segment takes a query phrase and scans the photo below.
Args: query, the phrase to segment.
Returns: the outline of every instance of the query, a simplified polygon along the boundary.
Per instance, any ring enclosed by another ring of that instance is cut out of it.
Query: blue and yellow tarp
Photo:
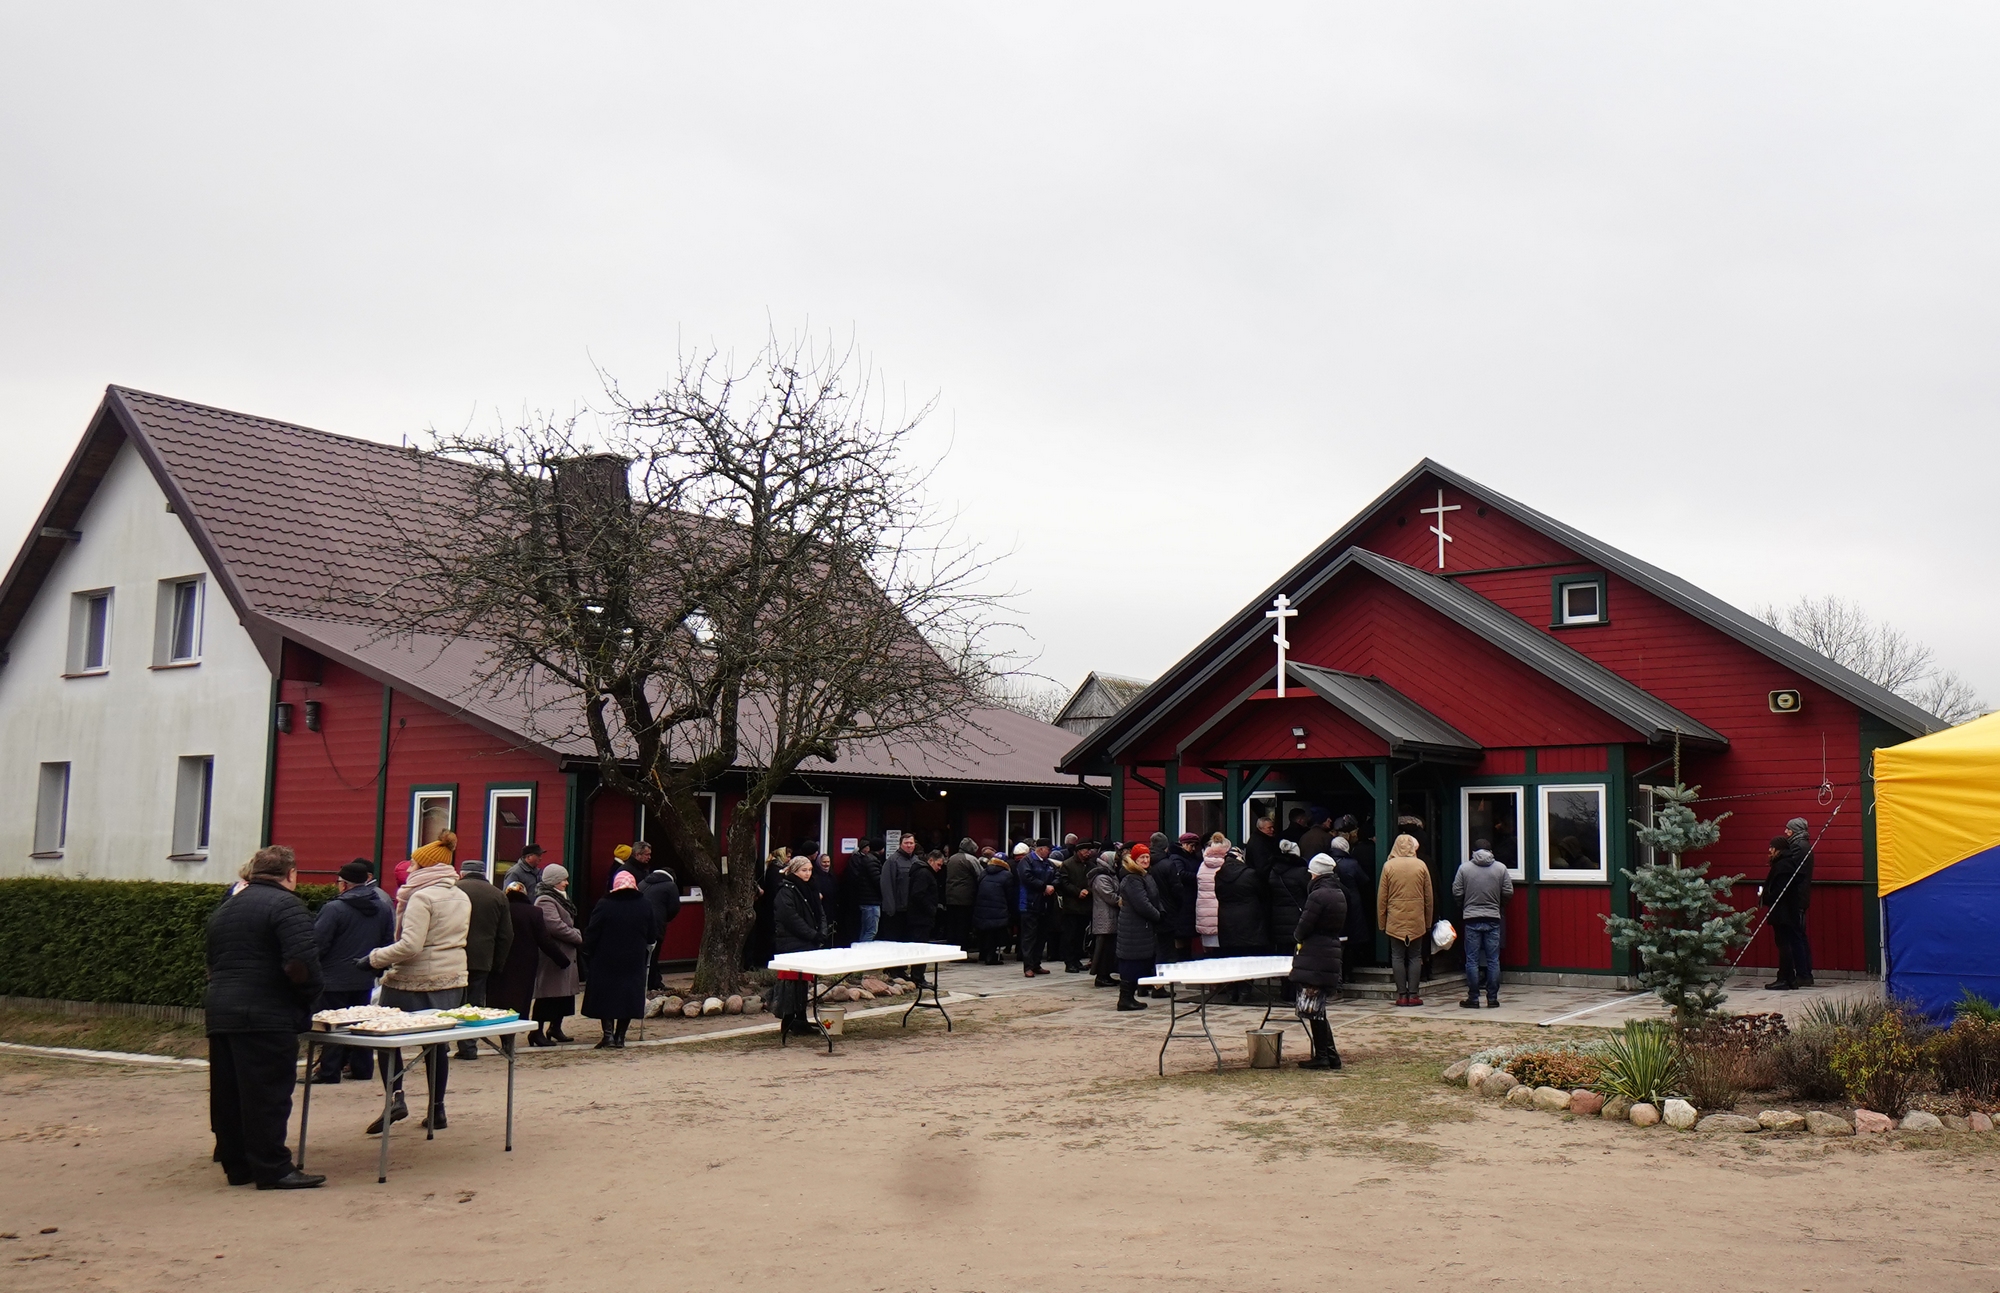
[[[1883,901],[1888,994],[1913,1002],[1935,1020],[1945,1022],[1965,989],[2000,1003],[2000,713],[1875,752],[1878,888]]]

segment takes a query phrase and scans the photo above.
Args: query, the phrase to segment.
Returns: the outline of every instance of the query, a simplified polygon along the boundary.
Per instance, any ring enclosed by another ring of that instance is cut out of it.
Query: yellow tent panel
[[[1995,714],[1874,753],[1879,894],[1888,895],[1985,850],[2000,846],[2000,714]]]

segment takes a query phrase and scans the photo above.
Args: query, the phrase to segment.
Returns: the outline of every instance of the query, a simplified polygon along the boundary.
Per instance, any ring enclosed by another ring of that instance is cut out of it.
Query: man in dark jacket
[[[466,1004],[482,1006],[488,1005],[488,977],[500,971],[506,964],[513,936],[513,924],[503,892],[487,880],[483,863],[469,859],[461,864],[457,889],[470,899],[472,908],[465,948],[468,976]],[[477,1060],[479,1043],[462,1041],[457,1046],[456,1059]]]
[[[1769,920],[1777,947],[1779,964],[1777,979],[1766,986],[1774,991],[1814,986],[1811,953],[1806,927],[1814,860],[1808,822],[1802,817],[1787,821],[1784,835],[1771,841],[1771,857],[1767,879],[1759,891],[1759,901],[1770,909]]]
[[[1313,857],[1330,852],[1329,845],[1333,835],[1333,815],[1329,809],[1319,806],[1315,806],[1308,810],[1309,825],[1298,841],[1300,855],[1309,863]]]
[[[854,895],[857,920],[854,942],[858,944],[875,941],[878,936],[882,916],[881,879],[883,860],[870,849],[868,842],[862,840],[848,860],[845,878]]]
[[[541,845],[530,843],[523,849],[519,858],[508,871],[500,887],[504,890],[506,886],[519,883],[532,899],[538,888],[540,870],[544,860],[544,851]]]
[[[648,973],[648,988],[662,987],[662,971],[658,951],[658,943],[664,940],[664,931],[680,912],[681,896],[677,882],[663,864],[655,863],[652,870],[640,881],[639,888],[641,895],[651,908],[658,936]]]
[[[907,937],[912,942],[934,942],[942,907],[944,853],[940,850],[932,850],[912,867],[908,880]],[[923,964],[913,964],[910,969],[912,979],[919,989],[926,986]]]
[[[218,905],[206,929],[207,984],[204,1006],[210,1061],[210,1114],[216,1154],[231,1185],[255,1183],[258,1189],[316,1188],[326,1178],[301,1172],[293,1163],[286,1142],[298,1054],[298,1034],[309,1027],[311,1010],[323,987],[313,919],[294,892],[297,876],[293,850],[279,846],[262,849],[252,859],[247,886]]]
[[[342,866],[338,874],[339,895],[323,906],[314,923],[314,935],[323,975],[323,988],[316,1009],[331,1009],[368,1004],[375,981],[374,973],[357,967],[355,963],[375,948],[395,942],[393,905],[374,880],[371,862],[358,858]],[[339,1083],[344,1065],[348,1077],[365,1081],[373,1077],[372,1052],[366,1048],[330,1046],[322,1048],[316,1072],[307,1079],[314,1084]]]
[[[1094,840],[1073,845],[1058,867],[1058,915],[1061,950],[1066,974],[1084,972],[1084,947],[1089,928],[1092,905],[1090,875],[1095,866],[1099,846]]]
[[[1017,884],[1021,935],[1020,950],[1025,976],[1030,977],[1048,973],[1041,962],[1052,931],[1053,901],[1056,896],[1057,871],[1049,859],[1048,840],[1038,840],[1023,853],[1017,851],[1014,870]]]
[[[1270,871],[1278,859],[1280,839],[1277,833],[1276,819],[1272,816],[1263,816],[1254,822],[1244,850],[1247,861],[1260,878],[1268,883]],[[1282,938],[1282,934],[1277,934],[1273,937]]]
[[[918,862],[916,837],[906,832],[901,837],[897,847],[884,861],[881,871],[881,936],[888,941],[906,941],[908,936],[906,910],[909,875]]]
[[[974,949],[972,912],[983,868],[975,841],[970,838],[961,838],[956,851],[946,859],[943,872],[944,940],[956,944],[969,953]]]

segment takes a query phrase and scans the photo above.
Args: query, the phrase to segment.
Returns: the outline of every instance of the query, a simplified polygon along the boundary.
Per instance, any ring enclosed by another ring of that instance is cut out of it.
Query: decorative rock
[[[1641,1102],[1632,1105],[1628,1112],[1628,1119],[1634,1126],[1649,1127],[1659,1124],[1661,1117],[1659,1109],[1651,1103]]]
[[[1698,1114],[1694,1106],[1685,1100],[1670,1098],[1665,1101],[1662,1110],[1662,1119],[1668,1126],[1681,1130],[1686,1130],[1695,1126],[1698,1120]]]
[[[1571,1096],[1568,1092],[1552,1087],[1544,1086],[1533,1089],[1532,1102],[1535,1108],[1550,1112],[1560,1112],[1569,1108]]]
[[[870,976],[863,979],[860,986],[869,993],[876,996],[887,995],[891,990],[891,985],[883,980]]]
[[[1806,1129],[1808,1125],[1807,1118],[1791,1111],[1781,1110],[1764,1110],[1758,1116],[1757,1123],[1766,1130],[1774,1132],[1798,1132]]]
[[[1925,1132],[1942,1131],[1944,1126],[1941,1120],[1934,1114],[1921,1110],[1913,1110],[1905,1115],[1900,1124],[1900,1130]]]
[[[1481,1092],[1490,1097],[1500,1098],[1509,1095],[1516,1086],[1520,1085],[1514,1075],[1503,1070],[1497,1070],[1490,1073],[1480,1084]]]
[[[721,1015],[725,1008],[724,1003],[720,998],[711,996],[705,999],[701,1004],[701,1014],[705,1016]]]
[[[1857,1134],[1877,1134],[1889,1132],[1894,1126],[1893,1121],[1885,1115],[1873,1111],[1857,1108],[1854,1115],[1854,1128]]]
[[[1704,1132],[1729,1133],[1756,1133],[1762,1130],[1762,1125],[1758,1120],[1745,1116],[1727,1113],[1714,1113],[1700,1119],[1695,1129]]]
[[[1855,1126],[1837,1115],[1815,1110],[1811,1110],[1805,1116],[1805,1126],[1812,1134],[1818,1136],[1849,1136],[1855,1134]]]
[[[759,1013],[765,1008],[761,996],[753,995],[744,999],[744,1012],[750,1014]]]
[[[1458,1061],[1445,1069],[1441,1076],[1444,1082],[1456,1084],[1464,1081],[1469,1070],[1472,1066],[1471,1061],[1467,1059]]]
[[[1524,1108],[1534,1107],[1535,1101],[1535,1090],[1523,1084],[1518,1084],[1511,1089],[1505,1098],[1507,1104]]]
[[[1953,1132],[1970,1132],[1970,1126],[1967,1118],[1950,1115],[1945,1115],[1940,1118],[1945,1130]]]
[[[863,1001],[869,1001],[875,999],[876,994],[864,988],[851,990],[849,995],[850,1000]]]
[[[1600,1093],[1586,1089],[1578,1089],[1570,1092],[1570,1097],[1568,1107],[1571,1112],[1583,1116],[1597,1116],[1604,1107],[1605,1099]]]
[[[1486,1079],[1494,1071],[1491,1065],[1482,1062],[1471,1064],[1464,1074],[1464,1079],[1468,1088],[1475,1090],[1480,1089]]]
[[[1606,1100],[1599,1115],[1606,1120],[1621,1121],[1627,1120],[1634,1105],[1632,1101],[1623,1096],[1616,1096]]]
[[[1967,1119],[1971,1132],[1990,1132],[1995,1128],[1990,1116],[1982,1112],[1973,1112]]]
[[[684,999],[677,995],[670,995],[665,1000],[662,1013],[666,1015],[680,1015],[686,1003]]]
[[[729,1015],[741,1015],[744,1011],[744,998],[740,995],[732,995],[724,1001],[725,1010]]]
[[[691,1018],[699,1017],[701,1013],[701,1007],[699,1002],[688,1001],[684,1005],[681,1012],[684,1017]]]

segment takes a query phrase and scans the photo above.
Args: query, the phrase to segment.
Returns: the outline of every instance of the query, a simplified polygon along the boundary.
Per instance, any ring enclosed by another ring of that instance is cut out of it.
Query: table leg
[[[1170,1024],[1168,1033],[1163,1041],[1158,1060],[1158,1074],[1164,1077],[1164,1056],[1174,1036],[1180,1017],[1178,1006],[1178,984],[1170,982],[1169,1012]]]
[[[1223,1064],[1218,1047],[1212,1035],[1206,1015],[1206,1009],[1216,990],[1213,986],[1203,991],[1200,998],[1199,1013],[1203,1035],[1210,1045],[1214,1054],[1218,1073],[1223,1072]]]
[[[508,1034],[502,1039],[501,1048],[507,1059],[507,1091],[505,1152],[512,1152],[512,1123],[514,1108],[515,1074],[515,1034]]]
[[[295,1164],[299,1171],[304,1172],[313,1075],[315,1068],[315,1053],[317,1046],[315,1035],[309,1032],[307,1036],[304,1075],[305,1094],[303,1098],[300,1123],[300,1136]]]
[[[381,1141],[378,1158],[378,1183],[385,1183],[396,1076],[400,1075],[401,1059],[400,1046],[376,1051],[385,1064],[384,1099],[381,1120]]]
[[[952,1022],[942,1000],[939,978],[941,970],[941,963],[934,963],[931,967],[931,978],[933,1002],[946,1023],[948,1033],[952,1031]]]
[[[426,1112],[423,1121],[426,1128],[426,1140],[433,1140],[435,1131],[433,1114],[437,1103],[435,1080],[437,1069],[442,1063],[443,1047],[429,1047],[424,1049],[424,1056],[426,1076]]]

